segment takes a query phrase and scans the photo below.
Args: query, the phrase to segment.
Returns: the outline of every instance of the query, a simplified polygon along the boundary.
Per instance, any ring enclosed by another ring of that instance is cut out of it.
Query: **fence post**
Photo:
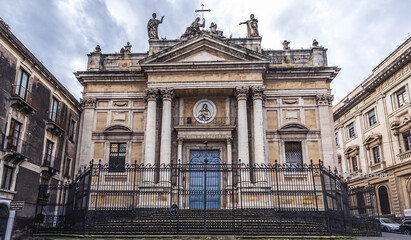
[[[135,160],[134,167],[133,185],[132,202],[132,217],[131,222],[133,222],[135,215],[135,194],[136,180],[137,164],[137,160]]]
[[[328,199],[327,194],[325,181],[324,177],[325,171],[321,160],[319,160],[319,164],[321,183],[322,191],[324,207],[324,211],[326,222],[327,227],[329,234],[331,234],[330,227],[329,219],[329,215],[328,210],[329,212],[328,205]]]
[[[87,185],[88,185],[87,193],[87,203],[85,211],[86,211],[84,224],[84,228],[83,230],[85,235],[87,231],[87,226],[90,226],[89,222],[90,222],[89,216],[90,217],[89,209],[91,193],[91,189],[93,173],[93,167],[94,163],[93,158],[90,162],[90,166],[88,172],[88,173],[85,172],[84,176],[82,176],[83,178],[87,175],[86,174],[89,174],[89,177]],[[92,221],[94,226],[94,224],[95,217],[93,216],[92,216]],[[83,187],[83,192],[84,190],[84,185]],[[83,184],[85,184],[84,182]]]
[[[311,158],[310,163],[310,168],[312,177],[313,185],[315,200],[316,208],[317,213],[318,211],[318,203],[316,189],[316,185],[314,173],[314,168],[313,161]]]
[[[240,183],[239,190],[239,197],[240,205],[241,223],[240,228],[242,233],[243,231],[243,207],[242,190],[242,170],[241,159],[239,159],[238,168],[239,166],[239,185]]]

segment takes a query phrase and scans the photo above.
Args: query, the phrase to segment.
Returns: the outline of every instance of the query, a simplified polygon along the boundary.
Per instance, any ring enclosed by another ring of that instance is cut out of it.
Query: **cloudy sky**
[[[118,52],[128,41],[133,45],[132,52],[146,52],[148,48],[146,24],[154,11],[158,17],[165,16],[163,24],[159,28],[159,37],[170,39],[177,39],[191,23],[196,16],[195,9],[199,9],[202,3],[212,11],[205,14],[207,27],[212,22],[217,23],[219,29],[224,31],[225,36],[246,37],[246,26],[238,24],[248,19],[252,12],[259,21],[259,31],[262,38],[262,47],[266,49],[282,49],[282,41],[289,40],[291,49],[309,48],[313,39],[317,39],[321,46],[328,48],[328,62],[330,66],[336,66],[343,68],[332,84],[335,104],[366,78],[379,63],[408,38],[411,31],[411,0],[346,0],[342,1],[320,0],[275,0],[263,1],[251,0],[245,1],[211,0],[54,0],[0,0],[0,15],[10,26],[12,31],[28,48],[77,98],[81,97],[82,87],[75,79],[73,72],[86,69],[87,58],[86,54],[94,50],[98,43],[104,53]]]

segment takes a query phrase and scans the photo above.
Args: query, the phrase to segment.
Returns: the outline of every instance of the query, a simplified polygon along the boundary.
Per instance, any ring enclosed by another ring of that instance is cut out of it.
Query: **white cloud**
[[[86,69],[87,55],[99,43],[104,53],[118,52],[128,41],[133,45],[132,52],[146,52],[148,48],[146,25],[154,11],[159,16],[165,15],[164,23],[159,27],[159,35],[168,39],[178,38],[196,17],[195,9],[199,9],[203,2],[206,9],[210,8],[211,12],[205,13],[206,30],[211,22],[217,23],[219,29],[224,31],[225,36],[242,37],[246,36],[246,27],[238,24],[248,19],[252,12],[259,21],[259,32],[263,38],[262,47],[268,49],[282,49],[282,43],[284,39],[290,40],[292,49],[309,48],[314,38],[318,40],[322,46],[328,48],[328,65],[342,67],[341,72],[331,85],[337,101],[347,94],[370,74],[373,68],[405,40],[411,25],[409,14],[411,2],[404,0],[395,1],[389,0],[368,0],[358,1],[354,0],[338,1],[316,0],[267,1],[199,0],[169,0],[165,1],[155,0],[150,1],[134,0],[101,0],[97,1],[77,0],[58,0],[54,1],[40,0],[31,2],[20,0],[10,1],[0,0],[0,16],[6,20],[16,35],[69,90],[77,97],[81,95],[81,88],[71,72]]]

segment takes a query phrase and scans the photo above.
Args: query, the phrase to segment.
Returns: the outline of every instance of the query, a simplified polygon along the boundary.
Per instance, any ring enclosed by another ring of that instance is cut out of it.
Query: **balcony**
[[[224,117],[215,117],[211,122],[207,123],[204,121],[197,121],[196,118],[192,117],[176,117],[174,118],[173,119],[173,125],[176,126],[232,126],[236,125],[236,118]]]
[[[25,115],[36,112],[39,105],[38,104],[38,98],[32,95],[32,94],[29,90],[20,91],[20,95],[16,93],[22,87],[18,85],[13,85],[13,90],[10,97],[10,104],[11,106],[16,108],[19,112],[21,112]]]
[[[411,160],[411,150],[409,150],[403,153],[398,154],[397,156],[401,162],[405,162],[406,161]]]
[[[15,151],[17,152],[19,141],[20,140],[12,136],[7,136],[7,140],[6,149],[9,150]]]
[[[48,178],[52,177],[55,174],[59,171],[55,165],[56,162],[58,162],[56,156],[55,156],[44,154],[43,157],[43,162],[40,168],[42,176]]]
[[[20,163],[20,162],[25,160],[28,158],[26,156],[22,154],[22,148],[28,143],[20,139],[18,139],[12,136],[8,136],[4,138],[5,134],[2,134],[2,139],[6,140],[5,149],[4,148],[5,155],[4,160],[12,163],[16,165]]]
[[[46,123],[46,129],[50,130],[55,133],[57,134],[61,134],[65,132],[66,121],[65,117],[60,114],[56,114],[52,116],[51,117],[49,112],[49,116]]]

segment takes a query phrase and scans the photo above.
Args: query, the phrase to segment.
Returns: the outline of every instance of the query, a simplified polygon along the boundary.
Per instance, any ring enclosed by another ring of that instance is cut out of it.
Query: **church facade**
[[[330,85],[340,68],[327,66],[326,50],[315,41],[310,49],[290,50],[286,43],[283,50],[262,50],[261,37],[227,38],[204,30],[192,35],[186,33],[183,40],[167,40],[149,39],[149,53],[132,53],[128,50],[118,54],[103,54],[99,47],[88,55],[87,71],[75,72],[76,77],[84,87],[82,102],[84,108],[81,121],[77,169],[88,164],[93,159],[106,164],[130,164],[134,163],[156,165],[160,164],[189,163],[194,151],[208,149],[217,151],[220,164],[244,163],[261,165],[278,163],[295,164],[323,161],[334,168],[336,161],[331,102],[332,98]]]

